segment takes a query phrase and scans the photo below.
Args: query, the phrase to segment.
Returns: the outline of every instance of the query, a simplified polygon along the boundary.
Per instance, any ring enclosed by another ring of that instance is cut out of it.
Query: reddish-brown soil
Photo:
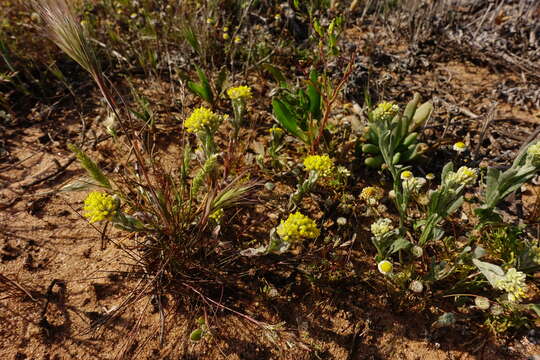
[[[84,193],[65,193],[57,191],[60,185],[84,174],[75,162],[58,172],[72,157],[64,149],[61,142],[78,138],[81,126],[72,112],[60,118],[46,119],[5,131],[6,145],[14,162],[2,165],[0,202],[0,273],[7,278],[2,281],[0,359],[114,359],[121,355],[135,359],[458,359],[526,359],[538,351],[525,335],[516,337],[507,344],[481,333],[474,333],[463,323],[449,329],[433,329],[430,324],[433,320],[421,314],[426,312],[395,312],[392,306],[385,306],[386,296],[373,293],[364,299],[312,298],[280,300],[268,309],[267,304],[237,302],[236,307],[255,317],[259,315],[274,324],[285,321],[276,332],[264,330],[227,312],[212,313],[212,335],[195,344],[187,340],[193,325],[192,317],[185,308],[166,307],[162,347],[159,342],[160,318],[154,307],[150,296],[143,296],[119,316],[100,327],[90,325],[106,316],[123,302],[137,285],[137,280],[124,276],[131,263],[122,248],[129,245],[129,239],[119,232],[108,233],[111,241],[100,238],[99,232],[79,216]],[[446,66],[448,74],[460,73],[447,81],[455,86],[469,86],[475,82],[483,89],[497,82],[497,75],[482,74],[485,70],[457,64]],[[516,116],[532,123],[535,119],[532,113],[521,112]],[[51,174],[58,174],[48,180],[40,181]],[[500,112],[505,112],[509,105],[503,104]]]

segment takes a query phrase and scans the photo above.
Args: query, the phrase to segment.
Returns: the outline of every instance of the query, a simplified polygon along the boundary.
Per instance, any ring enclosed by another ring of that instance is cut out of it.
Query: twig
[[[202,298],[204,302],[208,303],[209,302],[221,308],[231,312],[251,322],[260,327],[265,329],[268,328],[268,324],[265,323],[257,320],[247,315],[230,308],[204,295],[199,291],[190,285],[184,282],[183,285],[197,294]]]
[[[13,164],[11,164],[2,168],[0,168],[0,172],[4,172],[9,170],[19,165],[25,161],[33,157],[38,154],[40,154],[39,151],[28,156]]]
[[[322,122],[319,126],[319,132],[317,137],[314,141],[311,149],[312,153],[315,153],[322,137],[325,129],[328,122],[333,103],[335,102],[342,88],[345,84],[349,78],[352,72],[353,68],[353,64],[355,56],[352,52],[348,65],[347,69],[344,75],[334,90],[332,94],[330,99],[324,99],[325,106],[325,110]]]
[[[490,109],[486,117],[483,125],[481,130],[477,145],[476,146],[472,155],[472,159],[475,160],[477,159],[479,151],[489,125],[493,119],[496,112],[496,108],[498,104],[499,103],[495,102]]]
[[[55,178],[62,174],[67,168],[70,165],[75,161],[76,157],[72,155],[64,165],[57,166],[57,170],[54,172],[42,178],[39,178],[35,180],[28,184],[25,184],[21,186],[23,189],[27,189],[41,183]]]
[[[27,290],[17,282],[13,280],[12,280],[1,274],[0,275],[0,281],[5,282],[11,283],[12,285],[16,287],[20,290],[24,292],[33,302],[38,301],[30,294],[31,293]]]

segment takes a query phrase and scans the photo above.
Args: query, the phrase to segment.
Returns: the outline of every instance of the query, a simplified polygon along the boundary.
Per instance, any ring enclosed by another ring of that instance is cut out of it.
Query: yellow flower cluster
[[[527,150],[527,156],[533,164],[539,164],[540,162],[540,141],[539,141],[534,144],[529,146]]]
[[[477,179],[477,171],[465,166],[461,166],[457,172],[450,172],[447,176],[446,180],[448,184],[461,185],[471,185],[475,183]]]
[[[184,125],[188,132],[192,133],[196,133],[200,132],[206,128],[211,128],[217,125],[220,119],[219,115],[215,114],[210,110],[204,107],[199,107],[193,111],[191,115],[186,119]]]
[[[505,275],[495,283],[495,288],[506,291],[508,294],[508,299],[513,302],[519,301],[525,297],[526,297],[526,293],[527,287],[525,282],[526,276],[523,272],[518,271],[514,268],[510,268]]]
[[[318,171],[319,175],[324,177],[329,176],[333,173],[334,169],[334,164],[332,160],[328,155],[312,155],[305,158],[303,163],[306,170],[309,171]]]
[[[209,217],[215,221],[216,223],[220,223],[220,222],[224,215],[224,210],[221,208],[212,213]]]
[[[227,90],[227,94],[231,100],[244,99],[250,99],[252,96],[251,88],[247,86],[237,86],[239,87],[234,87],[230,88]]]
[[[374,120],[377,121],[387,121],[391,120],[396,116],[399,111],[399,106],[390,102],[383,102],[379,104],[378,104],[375,110],[373,110],[372,115]]]
[[[276,136],[281,136],[284,132],[284,130],[278,127],[273,127],[268,130],[271,135]]]
[[[370,226],[371,231],[375,237],[381,237],[393,230],[393,226],[391,220],[387,218],[383,218],[379,219]]]
[[[360,198],[365,201],[368,205],[372,206],[377,205],[384,195],[384,191],[382,188],[375,186],[370,186],[363,188],[363,189],[360,195]]]
[[[317,227],[315,221],[306,216],[299,212],[295,212],[297,213],[290,214],[286,221],[282,220],[280,224],[277,228],[277,233],[283,241],[292,242],[299,241],[303,239],[314,239],[318,237],[321,231]]]
[[[115,214],[117,209],[117,205],[115,200],[112,196],[102,192],[94,191],[89,194],[86,198],[84,202],[84,216],[89,219],[90,223],[93,223],[101,221],[110,219]]]

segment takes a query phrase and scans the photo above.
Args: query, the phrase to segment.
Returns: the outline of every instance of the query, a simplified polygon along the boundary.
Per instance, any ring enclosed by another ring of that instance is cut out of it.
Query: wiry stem
[[[331,110],[334,103],[339,95],[341,90],[349,78],[352,72],[354,59],[354,54],[351,54],[347,69],[341,80],[333,91],[330,98],[326,97],[324,99],[325,109],[322,121],[319,126],[318,134],[313,143],[311,149],[311,153],[316,153],[317,150],[325,129],[329,120]]]

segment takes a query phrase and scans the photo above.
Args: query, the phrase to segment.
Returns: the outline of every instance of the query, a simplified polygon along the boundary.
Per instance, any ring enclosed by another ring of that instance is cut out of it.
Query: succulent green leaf
[[[383,157],[380,154],[379,156],[373,157],[369,157],[364,160],[365,165],[371,168],[379,168],[382,164],[384,161]]]
[[[416,141],[418,134],[417,132],[412,132],[404,139],[403,144],[404,146],[408,146],[412,144]]]
[[[195,341],[199,341],[202,339],[203,335],[203,330],[199,328],[195,330],[190,334],[190,340]]]
[[[409,131],[413,131],[424,125],[430,117],[433,110],[433,106],[430,102],[426,102],[421,105],[421,106],[417,108],[412,119],[412,121],[409,126]]]
[[[420,101],[420,95],[417,93],[415,93],[412,100],[408,103],[403,114],[404,128],[407,129],[409,128],[417,108],[418,104]]]
[[[361,149],[363,153],[377,154],[381,152],[380,151],[378,147],[376,145],[368,143],[369,144],[364,144]]]

